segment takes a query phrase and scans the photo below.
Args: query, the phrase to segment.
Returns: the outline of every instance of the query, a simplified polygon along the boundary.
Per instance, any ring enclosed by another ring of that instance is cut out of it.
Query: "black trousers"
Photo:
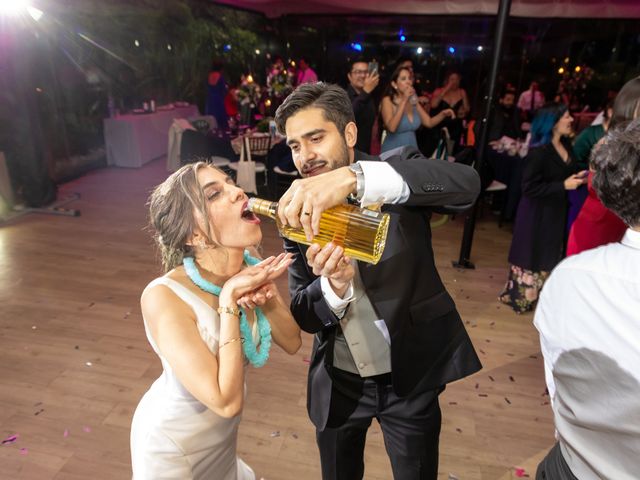
[[[537,467],[536,480],[578,480],[571,471],[562,454],[559,443],[556,443],[555,445]]]
[[[390,374],[364,379],[357,375],[337,369],[332,369],[333,389],[328,423],[325,429],[316,433],[321,458],[322,480],[358,480],[363,478],[364,472],[363,456],[367,431],[374,417],[382,428],[385,447],[390,459],[395,480],[436,480],[438,468],[438,449],[441,424],[441,413],[437,398],[441,391],[417,391],[406,397],[398,397],[393,391]]]

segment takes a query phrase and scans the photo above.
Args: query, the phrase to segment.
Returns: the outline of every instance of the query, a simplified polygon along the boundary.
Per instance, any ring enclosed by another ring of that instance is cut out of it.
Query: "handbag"
[[[251,152],[249,147],[247,138],[243,136],[242,149],[241,147],[240,159],[237,165],[237,175],[236,182],[238,186],[248,193],[252,193],[257,194],[256,179],[256,163],[251,158]]]

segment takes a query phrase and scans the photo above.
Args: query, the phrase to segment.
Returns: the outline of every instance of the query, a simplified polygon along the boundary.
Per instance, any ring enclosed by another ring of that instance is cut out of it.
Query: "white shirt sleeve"
[[[543,356],[546,383],[552,405],[555,395],[555,384],[553,376],[553,366],[558,356],[559,347],[554,344],[553,340],[555,336],[554,333],[560,328],[558,315],[553,312],[559,310],[553,308],[556,300],[553,295],[553,284],[549,285],[553,280],[553,274],[545,286],[541,293],[535,313],[534,320],[534,325],[539,332],[541,352]]]
[[[320,280],[321,288],[324,298],[332,312],[339,318],[343,317],[349,303],[354,300],[354,295],[353,282],[351,282],[345,294],[344,298],[340,298],[334,291],[326,277],[322,276]]]
[[[409,187],[400,174],[395,171],[388,163],[380,161],[358,161],[362,168],[364,179],[364,192],[361,201],[362,206],[366,206],[378,203],[391,204],[405,203],[411,193]]]

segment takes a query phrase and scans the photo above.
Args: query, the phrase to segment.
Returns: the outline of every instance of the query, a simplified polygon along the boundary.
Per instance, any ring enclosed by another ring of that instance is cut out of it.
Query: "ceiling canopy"
[[[285,15],[330,14],[367,15],[496,15],[498,8],[499,0],[395,0],[391,1],[371,0],[353,0],[349,2],[342,0],[220,0],[219,3],[262,13],[268,17],[273,18]],[[512,0],[510,15],[521,17],[535,17],[552,18],[556,17],[575,18],[640,18],[640,0]]]

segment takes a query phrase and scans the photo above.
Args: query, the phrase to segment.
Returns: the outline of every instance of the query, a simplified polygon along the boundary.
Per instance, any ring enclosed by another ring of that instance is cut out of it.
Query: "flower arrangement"
[[[249,105],[253,109],[258,104],[261,94],[261,89],[259,85],[253,81],[253,77],[250,75],[242,75],[241,83],[238,88],[237,95],[240,106]]]
[[[269,97],[282,100],[293,91],[291,74],[285,69],[283,65],[276,63],[272,68],[267,78],[267,86]]]

